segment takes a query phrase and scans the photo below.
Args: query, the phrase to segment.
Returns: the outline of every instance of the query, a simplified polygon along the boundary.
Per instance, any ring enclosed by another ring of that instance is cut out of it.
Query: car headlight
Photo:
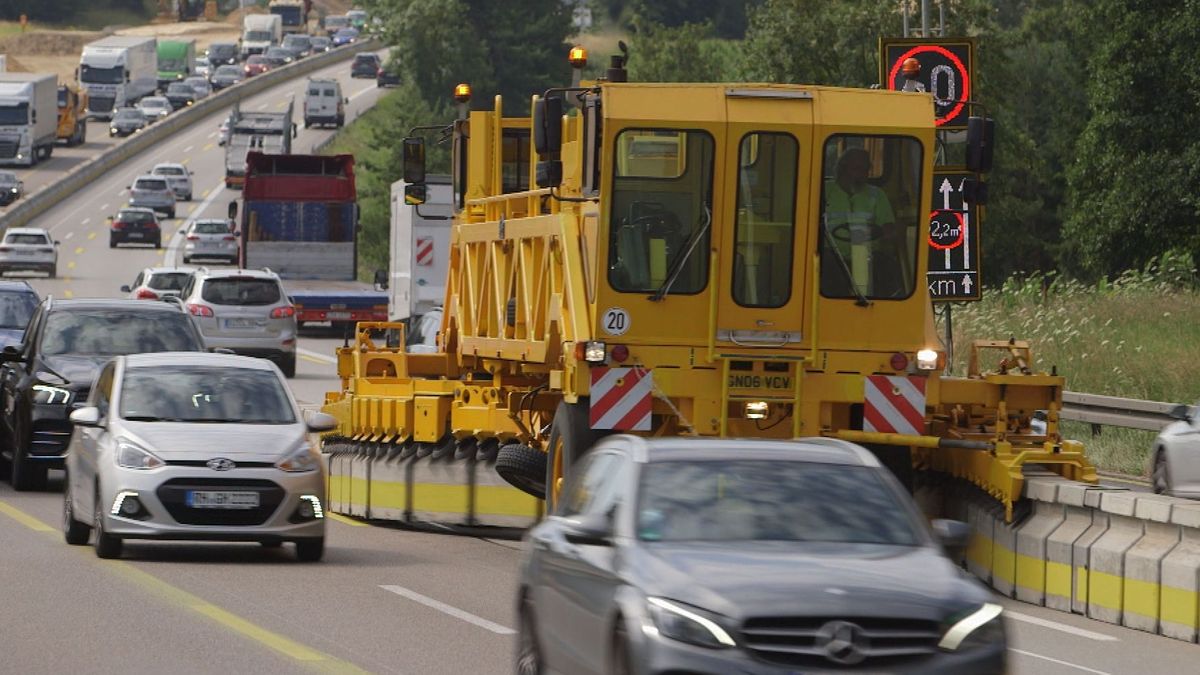
[[[35,384],[32,388],[34,395],[34,404],[58,404],[65,405],[69,404],[74,394],[68,389],[51,385]]]
[[[165,462],[150,452],[129,441],[122,440],[117,443],[116,461],[118,465],[124,468],[143,470],[154,469],[165,465]]]
[[[283,459],[276,463],[276,467],[284,471],[291,472],[304,472],[313,471],[319,468],[320,464],[320,460],[313,451],[310,445],[305,444],[298,448]]]
[[[721,649],[735,646],[735,641],[717,622],[705,616],[702,610],[691,608],[657,597],[651,597],[647,601],[654,626],[661,635],[682,642],[705,647]]]
[[[994,644],[1005,640],[1005,632],[1001,616],[1003,609],[999,604],[985,603],[981,607],[961,614],[951,620],[952,625],[945,633],[938,646],[942,649],[950,651],[965,650]]]
[[[119,130],[115,127],[111,127],[110,129],[110,133],[114,133],[112,134],[118,133]]]

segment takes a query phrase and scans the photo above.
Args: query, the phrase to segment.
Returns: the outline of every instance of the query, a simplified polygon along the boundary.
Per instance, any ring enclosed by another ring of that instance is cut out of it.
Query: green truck
[[[159,40],[157,44],[157,78],[159,87],[163,88],[170,83],[184,79],[193,73],[196,54],[196,46],[195,39],[189,38]]]

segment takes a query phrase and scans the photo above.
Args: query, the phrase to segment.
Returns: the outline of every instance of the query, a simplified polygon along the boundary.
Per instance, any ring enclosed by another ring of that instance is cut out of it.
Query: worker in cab
[[[822,279],[822,294],[834,297],[877,296],[881,290],[879,269],[888,259],[896,257],[893,243],[898,233],[892,206],[886,191],[868,182],[871,166],[871,155],[862,147],[850,147],[841,154],[836,164],[834,179],[826,181],[824,189]]]

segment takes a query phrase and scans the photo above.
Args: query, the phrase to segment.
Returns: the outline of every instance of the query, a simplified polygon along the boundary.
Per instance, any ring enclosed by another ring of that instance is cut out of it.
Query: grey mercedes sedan
[[[521,571],[517,607],[519,625],[516,669],[520,674],[681,673],[706,674],[751,673],[794,674],[832,671],[1001,674],[1006,665],[1006,635],[1001,610],[985,588],[953,563],[941,548],[966,546],[967,525],[951,521],[934,521],[932,531],[894,477],[865,448],[832,439],[781,441],[614,436],[601,441],[574,466],[554,514],[529,532]]]

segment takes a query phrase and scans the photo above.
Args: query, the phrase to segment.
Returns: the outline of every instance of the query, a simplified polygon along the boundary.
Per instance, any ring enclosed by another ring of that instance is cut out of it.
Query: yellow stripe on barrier
[[[1074,596],[1077,600],[1085,605],[1089,600],[1089,579],[1088,568],[1081,566],[1075,566],[1076,582],[1075,592]]]
[[[1138,615],[1158,621],[1160,611],[1159,600],[1160,587],[1158,583],[1129,578],[1124,578],[1123,605],[1124,612]]]
[[[1016,560],[1016,585],[1039,593],[1044,593],[1046,586],[1046,563],[1038,558],[1017,553]]]
[[[475,515],[536,517],[540,511],[537,499],[509,486],[491,486],[481,485],[475,487]],[[467,513],[469,489],[466,485],[427,483],[414,483],[413,488],[414,510],[441,513]],[[404,482],[372,480],[369,487],[372,508],[403,510],[408,509],[406,488]],[[341,502],[346,506],[366,506],[367,479],[355,477],[348,479],[350,498]]]
[[[1171,623],[1195,629],[1200,626],[1200,594],[1194,591],[1164,585],[1160,587],[1161,597],[1161,621],[1165,623]]]
[[[993,542],[993,560],[992,569],[993,577],[998,578],[1010,584],[1014,582],[1016,564],[1014,552],[1006,547]]]
[[[1072,597],[1071,580],[1071,566],[1067,564],[1048,560],[1045,565],[1045,594],[1069,599]]]
[[[966,555],[968,559],[980,566],[990,570],[992,566],[992,539],[977,533],[973,533],[969,543]]]
[[[1123,589],[1125,580],[1123,577],[1093,570],[1088,575],[1088,603],[1109,609],[1122,610]]]

